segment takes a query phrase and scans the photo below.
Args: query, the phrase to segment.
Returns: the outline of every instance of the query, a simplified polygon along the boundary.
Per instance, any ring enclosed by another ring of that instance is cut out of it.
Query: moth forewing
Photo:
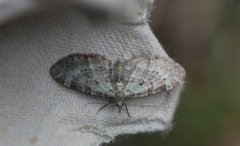
[[[124,105],[129,116],[126,104],[126,98],[133,98],[142,97],[161,92],[170,90],[184,81],[185,77],[185,72],[183,68],[176,62],[169,58],[156,55],[151,56],[143,55],[135,56],[129,59],[125,60],[118,59],[115,61],[110,60],[100,55],[96,54],[85,54],[75,53],[77,54],[72,54],[59,60],[58,62],[51,67],[50,72],[53,78],[59,83],[66,87],[88,94],[97,96],[101,96],[111,100],[111,103],[104,105],[103,107],[110,104],[115,104],[118,108],[120,112]]]

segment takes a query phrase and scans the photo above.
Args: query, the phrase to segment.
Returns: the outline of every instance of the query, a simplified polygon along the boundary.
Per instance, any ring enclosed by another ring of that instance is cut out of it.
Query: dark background
[[[180,103],[175,116],[174,125],[173,130],[166,134],[157,133],[120,136],[113,142],[103,146],[196,146],[240,146],[240,81],[240,4],[240,0],[156,0],[150,23],[153,31],[168,53],[186,69],[188,76],[185,90],[182,95]]]

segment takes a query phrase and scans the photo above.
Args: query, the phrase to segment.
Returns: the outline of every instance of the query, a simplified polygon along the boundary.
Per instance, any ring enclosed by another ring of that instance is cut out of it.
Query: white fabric
[[[67,8],[38,13],[19,20],[13,23],[0,27],[0,116],[0,146],[29,146],[34,144],[38,146],[97,146],[104,142],[108,142],[114,139],[115,136],[122,134],[132,134],[142,132],[164,131],[170,129],[175,109],[179,99],[179,95],[183,84],[169,93],[141,98],[128,101],[128,105],[129,111],[132,117],[130,119],[124,110],[119,114],[115,106],[110,106],[95,114],[98,109],[107,101],[102,98],[89,96],[63,87],[58,84],[50,77],[49,70],[52,65],[61,58],[69,54],[78,52],[85,53],[97,53],[112,59],[119,57],[127,58],[132,54],[148,53],[153,54],[160,54],[163,56],[168,57],[147,24],[139,25],[127,25],[123,24],[113,25],[93,25],[84,20],[78,11]]]
[[[152,8],[152,3],[153,5],[154,0],[66,0],[12,0],[0,0],[0,24],[13,18],[20,16],[25,13],[36,10],[40,10],[40,11],[46,7],[57,7],[57,6],[61,7],[62,5],[73,6],[79,6],[95,8],[98,10],[106,11],[111,17],[115,17],[119,19],[121,18],[122,20],[123,21],[131,23],[139,23],[143,21],[146,21]]]

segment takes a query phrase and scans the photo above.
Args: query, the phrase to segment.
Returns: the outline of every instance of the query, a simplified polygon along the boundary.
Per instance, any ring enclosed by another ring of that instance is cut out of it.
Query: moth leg
[[[167,89],[166,85],[165,85],[161,87],[163,92],[164,90],[169,98],[170,95],[170,90]]]
[[[126,111],[129,117],[132,117],[130,115],[126,104],[124,104],[124,105],[126,109]]]

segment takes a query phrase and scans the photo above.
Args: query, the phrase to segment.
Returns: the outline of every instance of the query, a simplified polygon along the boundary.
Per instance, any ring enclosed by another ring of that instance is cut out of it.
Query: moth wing
[[[138,59],[137,64],[132,68],[125,67],[127,75],[124,75],[128,78],[128,82],[125,91],[125,95],[129,98],[142,97],[160,92],[166,91],[170,90],[181,83],[185,78],[185,72],[183,68],[177,63],[171,59],[169,58],[164,58],[159,56],[147,57],[143,56],[139,58]],[[128,62],[126,66],[131,66],[132,62]]]
[[[60,60],[54,65],[51,68],[50,72],[53,78],[58,82],[64,86],[78,91],[93,95],[110,97],[114,96],[112,86],[110,80],[110,70],[111,62],[102,56],[95,54],[72,54]]]

